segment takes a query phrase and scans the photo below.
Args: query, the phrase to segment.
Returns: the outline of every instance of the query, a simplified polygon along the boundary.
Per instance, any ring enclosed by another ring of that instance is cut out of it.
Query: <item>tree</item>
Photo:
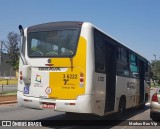
[[[7,41],[4,42],[4,45],[5,49],[4,49],[9,56],[9,60],[6,62],[8,63],[12,66],[15,71],[17,71],[19,67],[19,47],[20,39],[20,35],[14,32],[9,32],[7,37]]]
[[[151,64],[152,70],[152,77],[154,80],[158,80],[158,83],[160,83],[160,60],[154,60],[154,62],[153,60]]]

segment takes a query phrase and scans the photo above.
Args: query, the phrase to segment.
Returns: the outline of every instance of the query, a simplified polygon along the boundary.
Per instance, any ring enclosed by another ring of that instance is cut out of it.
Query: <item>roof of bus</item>
[[[58,22],[52,22],[40,24],[28,27],[28,32],[32,32],[43,31],[49,31],[54,29],[58,29],[73,28],[81,28],[82,24],[84,23],[89,24],[94,28],[98,30],[104,34],[113,41],[117,43],[116,44],[120,45],[130,50],[136,54],[143,59],[143,60],[148,61],[145,57],[131,49],[124,44],[119,42],[115,39],[110,36],[105,32],[91,23],[89,22],[73,21],[60,21]]]
[[[28,32],[45,31],[48,30],[58,29],[73,28],[81,28],[81,27],[83,23],[84,22],[72,21],[62,21],[60,22],[53,22],[40,24],[28,27]]]

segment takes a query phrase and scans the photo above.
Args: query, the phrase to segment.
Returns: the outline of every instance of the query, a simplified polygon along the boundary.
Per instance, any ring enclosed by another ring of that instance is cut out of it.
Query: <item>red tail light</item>
[[[83,78],[80,78],[80,79],[81,84],[84,80]]]
[[[20,71],[20,80],[23,80],[22,73],[22,71]]]
[[[152,97],[152,101],[154,102],[158,102],[158,100],[157,93],[154,93]]]
[[[24,77],[20,76],[20,80],[23,80],[23,78]]]

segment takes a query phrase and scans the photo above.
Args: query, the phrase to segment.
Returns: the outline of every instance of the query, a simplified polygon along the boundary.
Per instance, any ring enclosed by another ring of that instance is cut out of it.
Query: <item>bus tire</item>
[[[118,112],[118,116],[119,120],[125,113],[126,107],[126,100],[125,96],[122,96],[120,99],[119,104]]]

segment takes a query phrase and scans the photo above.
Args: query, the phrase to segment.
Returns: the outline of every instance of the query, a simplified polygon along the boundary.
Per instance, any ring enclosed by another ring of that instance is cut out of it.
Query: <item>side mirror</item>
[[[21,36],[24,36],[24,31],[22,25],[19,25],[19,28]]]
[[[23,64],[23,65],[27,65],[27,62],[22,51],[22,47],[24,40],[24,30],[22,26],[23,25],[19,25],[19,29],[21,37],[20,51],[20,56],[22,60]]]

